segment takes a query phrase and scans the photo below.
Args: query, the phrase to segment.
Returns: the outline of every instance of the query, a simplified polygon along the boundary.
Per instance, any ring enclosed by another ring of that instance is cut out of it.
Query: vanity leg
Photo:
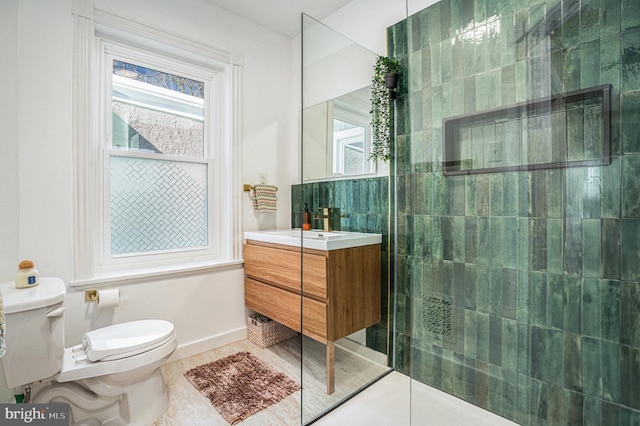
[[[332,394],[335,390],[334,368],[335,360],[335,346],[333,341],[327,341],[326,348],[326,370],[327,394]]]

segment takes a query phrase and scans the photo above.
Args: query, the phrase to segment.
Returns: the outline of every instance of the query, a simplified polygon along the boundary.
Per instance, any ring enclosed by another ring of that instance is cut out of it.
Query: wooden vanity
[[[326,345],[326,377],[328,394],[334,393],[334,341],[381,321],[380,258],[380,243],[330,250],[311,249],[276,243],[247,239],[244,248],[245,276],[245,302],[247,307]]]

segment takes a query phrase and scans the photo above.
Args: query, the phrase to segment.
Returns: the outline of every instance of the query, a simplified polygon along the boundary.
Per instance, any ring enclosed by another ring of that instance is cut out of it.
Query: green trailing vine
[[[370,159],[374,161],[380,160],[387,161],[391,159],[393,146],[392,124],[391,103],[390,92],[386,85],[386,74],[399,72],[399,65],[397,60],[383,56],[379,56],[376,61],[372,80],[371,103],[372,149]]]

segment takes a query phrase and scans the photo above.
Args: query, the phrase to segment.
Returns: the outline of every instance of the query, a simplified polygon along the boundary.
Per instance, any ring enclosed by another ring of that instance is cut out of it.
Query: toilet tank
[[[64,343],[64,308],[65,284],[61,279],[53,277],[40,277],[38,287],[16,289],[13,282],[0,284],[5,320],[5,333],[6,353],[0,360],[8,389],[51,377],[60,371],[63,365]]]

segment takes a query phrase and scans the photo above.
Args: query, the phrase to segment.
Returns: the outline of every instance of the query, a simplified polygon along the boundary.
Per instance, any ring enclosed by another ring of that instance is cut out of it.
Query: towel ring
[[[243,187],[244,192],[248,192],[255,189],[255,186],[253,186],[249,184],[244,184]],[[276,189],[277,191],[277,186]]]

